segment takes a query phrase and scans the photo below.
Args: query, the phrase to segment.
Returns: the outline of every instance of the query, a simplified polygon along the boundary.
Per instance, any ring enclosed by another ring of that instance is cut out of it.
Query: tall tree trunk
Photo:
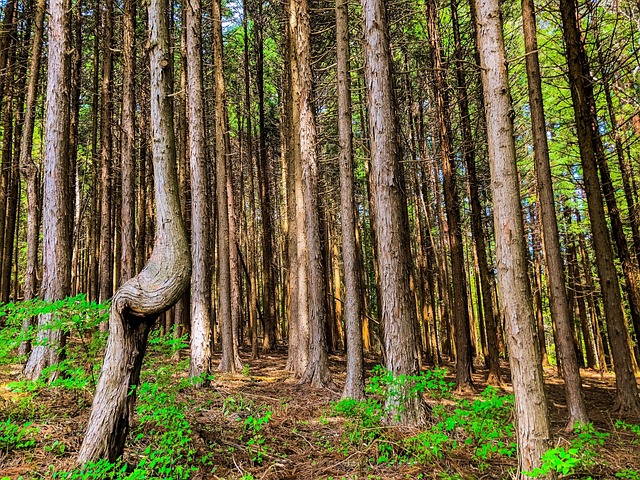
[[[456,65],[456,77],[458,89],[460,116],[462,126],[463,154],[468,179],[471,226],[481,285],[483,314],[486,326],[485,331],[487,346],[487,365],[489,370],[487,380],[489,384],[498,385],[502,384],[497,333],[497,319],[494,314],[493,298],[491,292],[490,272],[487,257],[485,234],[482,223],[483,211],[480,201],[479,186],[476,170],[476,152],[472,134],[467,83],[462,61],[462,47],[459,28],[457,0],[451,0],[451,9],[454,34]]]
[[[121,133],[121,187],[122,193],[120,230],[122,248],[120,261],[121,267],[121,275],[119,281],[120,285],[135,275],[135,166],[134,162],[135,148],[135,56],[136,49],[135,40],[136,15],[135,0],[125,0],[124,4],[123,27],[123,87]]]
[[[25,178],[27,198],[27,236],[26,240],[27,248],[24,293],[24,300],[31,300],[37,296],[37,276],[39,233],[40,220],[38,196],[38,169],[32,157],[33,138],[35,123],[35,111],[40,73],[40,69],[46,0],[37,0],[36,6],[34,28],[34,35],[32,39],[30,66],[29,70],[30,74],[27,90],[24,124],[20,153],[20,169]],[[30,341],[26,340],[20,345],[19,354],[28,354],[31,349]],[[23,322],[23,333],[27,332],[33,321],[30,317]]]
[[[300,126],[299,133],[303,205],[304,209],[304,222],[298,224],[299,229],[303,225],[308,259],[309,330],[308,363],[305,371],[300,382],[320,387],[328,385],[331,381],[328,365],[327,347],[325,329],[327,314],[325,291],[326,286],[321,243],[320,214],[318,200],[318,170],[316,144],[317,135],[314,108],[312,101],[312,83],[309,6],[307,0],[302,0],[291,3],[291,29],[298,69],[293,81],[298,83]]]
[[[499,0],[475,0],[478,25],[477,38],[484,95],[489,159],[494,206],[494,225],[500,306],[505,318],[505,326],[515,399],[516,435],[518,446],[518,479],[527,478],[523,472],[532,470],[542,465],[542,456],[551,445],[551,436],[540,356],[535,339],[535,329],[530,288],[528,278],[516,158],[511,101]],[[549,474],[547,478],[554,478],[556,474]]]
[[[414,327],[416,310],[410,288],[411,257],[408,237],[408,218],[403,175],[400,162],[402,157],[398,137],[388,25],[384,2],[380,0],[361,0],[362,8],[364,41],[363,46],[368,112],[368,121],[371,146],[371,164],[370,181],[379,277],[378,300],[382,326],[386,368],[395,376],[416,374],[418,370],[417,343]],[[411,395],[399,395],[404,398],[392,397],[388,400],[389,422],[418,426],[426,420],[426,413],[422,399]]]
[[[436,120],[439,138],[442,165],[443,185],[451,259],[453,291],[453,313],[455,329],[456,363],[456,391],[468,391],[472,386],[471,371],[472,363],[468,305],[467,300],[466,272],[464,266],[464,252],[461,227],[459,197],[457,186],[456,162],[452,146],[452,135],[450,117],[448,111],[450,107],[446,86],[446,73],[442,56],[442,48],[439,33],[437,5],[434,0],[429,0],[425,2],[431,51],[431,58],[433,70],[433,81],[432,85],[435,102]]]
[[[44,185],[43,204],[43,271],[41,295],[44,300],[60,300],[69,295],[71,254],[69,232],[70,224],[68,215],[69,169],[68,147],[69,123],[69,65],[67,52],[69,47],[70,6],[68,0],[51,0],[48,33],[48,74],[46,95],[47,103],[45,118]],[[53,321],[52,314],[41,314],[38,320],[38,344],[33,350],[24,370],[25,377],[32,380],[39,379],[44,368],[58,364],[62,358],[65,344],[65,335],[62,330],[51,330],[48,325]],[[56,370],[50,374],[50,380],[56,379],[60,373]]]
[[[235,243],[231,243],[230,235],[229,197],[232,192],[228,185],[230,177],[226,136],[226,107],[225,88],[223,72],[221,0],[214,0],[212,4],[213,36],[213,48],[215,79],[215,128],[216,150],[216,176],[218,259],[218,292],[222,345],[222,357],[219,367],[220,371],[233,373],[242,369],[242,365],[238,357],[234,343],[233,323],[232,319],[231,250],[236,248]]]
[[[340,192],[342,236],[342,252],[345,286],[344,307],[345,329],[346,327],[347,376],[343,393],[344,398],[364,399],[364,381],[362,320],[363,310],[359,267],[361,263],[357,257],[362,253],[357,250],[356,237],[356,218],[353,167],[351,96],[349,52],[349,21],[347,0],[336,0],[336,23],[338,110],[339,158],[340,166]],[[336,289],[341,288],[338,282]]]
[[[582,42],[574,0],[561,0],[560,4],[571,94],[575,113],[578,141],[583,171],[584,187],[586,193],[597,267],[599,274],[608,332],[611,344],[616,376],[617,397],[615,404],[616,408],[625,411],[640,411],[640,400],[633,368],[632,355],[629,343],[620,290],[605,214],[598,171],[597,146],[599,139],[594,116],[593,93],[585,50]]]
[[[277,321],[275,305],[277,300],[275,287],[274,258],[274,243],[272,203],[269,185],[269,173],[266,140],[266,128],[264,82],[264,47],[263,34],[265,19],[262,9],[263,2],[258,2],[258,11],[254,23],[255,39],[257,52],[256,71],[256,82],[258,97],[259,131],[258,168],[258,178],[260,193],[260,207],[262,222],[261,238],[262,242],[263,269],[262,273],[263,289],[262,301],[264,314],[263,351],[273,351],[277,347],[276,336]]]
[[[209,374],[211,355],[210,346],[211,322],[210,303],[211,293],[209,237],[210,226],[209,221],[209,204],[210,198],[207,179],[205,149],[205,135],[202,76],[201,27],[201,0],[190,0],[185,4],[186,12],[187,67],[188,73],[187,87],[189,142],[189,157],[191,173],[191,251],[193,265],[191,284],[191,353],[190,374],[191,378],[199,378],[199,385],[203,375]]]
[[[112,192],[111,184],[112,140],[111,131],[112,109],[113,40],[113,0],[105,0],[105,7],[101,32],[103,40],[102,61],[101,108],[101,115],[100,144],[101,148],[100,161],[100,210],[101,214],[100,229],[100,278],[99,301],[104,302],[112,297],[113,287],[113,244],[112,240],[113,232],[111,220],[112,208],[111,196]]]
[[[152,0],[148,3],[151,74],[151,120],[153,143],[154,188],[156,208],[156,225],[153,251],[149,260],[140,273],[123,284],[114,295],[109,318],[109,335],[102,370],[95,394],[86,434],[78,455],[78,463],[83,464],[105,458],[112,462],[122,455],[136,399],[135,387],[138,383],[149,331],[160,314],[175,304],[189,285],[191,270],[189,246],[181,214],[176,167],[176,157],[170,79],[167,9],[167,0]]]

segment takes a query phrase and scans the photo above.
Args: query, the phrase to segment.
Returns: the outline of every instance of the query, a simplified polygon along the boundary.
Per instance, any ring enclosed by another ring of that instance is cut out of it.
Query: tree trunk
[[[275,275],[273,266],[274,262],[274,243],[272,203],[269,185],[270,172],[269,173],[266,143],[266,131],[264,85],[264,50],[263,33],[265,18],[262,11],[263,2],[258,2],[258,11],[254,23],[255,37],[257,53],[256,70],[256,79],[258,98],[259,127],[258,174],[258,179],[260,191],[260,207],[262,223],[262,242],[263,270],[262,274],[263,284],[263,294],[262,299],[264,315],[263,350],[272,351],[277,347],[276,334],[277,321],[275,308],[276,302]]]
[[[528,278],[516,159],[513,118],[499,0],[475,0],[478,25],[477,38],[484,95],[489,159],[494,206],[494,225],[500,305],[505,318],[506,333],[515,399],[516,435],[518,446],[518,479],[527,478],[524,473],[542,465],[542,456],[551,446],[551,436],[540,356],[537,346],[530,288]],[[549,474],[547,478],[554,478],[555,474]]]
[[[68,60],[70,7],[68,0],[51,0],[48,39],[49,48],[48,57],[47,104],[45,116],[44,178],[43,211],[43,272],[41,295],[44,300],[60,300],[69,295],[71,254],[69,230],[70,224],[68,215],[69,175],[68,141],[69,131],[69,64]],[[49,330],[48,325],[53,319],[51,314],[39,315],[38,324],[40,330],[38,334],[38,345],[34,348],[25,367],[24,376],[32,381],[39,378],[43,369],[59,363],[62,358],[66,335],[60,330]],[[53,371],[49,379],[53,380],[59,376],[59,371]],[[49,340],[43,345],[45,339]]]
[[[197,385],[201,385],[202,376],[209,373],[211,355],[210,344],[211,324],[210,303],[211,293],[209,237],[210,226],[209,221],[209,207],[210,198],[207,180],[205,148],[205,136],[202,75],[201,31],[201,0],[191,0],[185,4],[186,14],[187,66],[187,86],[189,143],[189,159],[191,172],[191,254],[193,266],[191,281],[191,349],[190,374],[191,378],[199,378]]]
[[[134,162],[135,150],[135,29],[135,0],[125,0],[124,4],[123,27],[123,87],[121,133],[121,186],[122,192],[120,232],[122,248],[120,261],[121,267],[121,275],[119,281],[120,285],[135,275],[135,166]]]
[[[167,10],[166,0],[151,0],[148,5],[151,72],[151,114],[153,145],[154,186],[156,209],[156,230],[152,255],[140,273],[121,286],[114,296],[110,312],[109,324],[110,332],[101,373],[94,398],[86,435],[78,455],[78,463],[83,464],[105,458],[113,462],[122,454],[136,398],[135,387],[138,383],[149,331],[159,315],[177,302],[189,284],[191,269],[189,246],[181,214],[178,188],[170,79]]]
[[[597,266],[600,280],[608,332],[611,344],[616,376],[617,396],[615,404],[617,409],[625,411],[640,411],[640,401],[633,366],[632,357],[623,310],[620,289],[603,205],[600,182],[598,175],[597,145],[599,141],[594,115],[593,92],[586,55],[579,31],[575,0],[560,0],[560,6],[568,69],[569,81],[576,120],[577,133],[583,172],[584,186],[586,194]]]
[[[46,0],[38,0],[36,4],[34,31],[32,42],[30,66],[29,70],[30,74],[27,90],[24,124],[20,153],[20,168],[25,178],[27,198],[27,236],[26,240],[27,248],[24,293],[24,300],[31,300],[36,297],[37,289],[38,246],[39,242],[39,227],[40,221],[38,195],[38,169],[32,157],[33,136],[35,123],[35,111],[40,71],[42,44],[46,6]],[[20,345],[19,354],[28,354],[31,349],[30,341],[26,340]],[[27,332],[33,321],[30,317],[23,322],[23,333]]]
[[[222,358],[218,369],[223,372],[233,373],[242,369],[242,365],[236,354],[234,343],[233,320],[232,322],[231,250],[236,248],[235,243],[231,243],[230,234],[229,197],[231,190],[228,186],[230,173],[228,167],[226,133],[226,99],[223,69],[221,0],[213,0],[212,5],[212,17],[214,26],[213,43],[214,68],[215,72],[215,116],[216,160],[216,179],[218,258],[218,277],[219,319],[221,327],[222,349]]]
[[[340,168],[340,194],[342,237],[342,252],[345,288],[344,303],[344,316],[346,332],[346,379],[343,394],[343,398],[364,399],[364,377],[362,323],[363,310],[359,267],[361,263],[357,257],[362,253],[357,250],[356,237],[356,217],[353,168],[351,97],[349,52],[349,21],[347,0],[336,0],[336,22],[338,113],[339,156]],[[336,289],[341,288],[338,282]]]
[[[361,0],[362,7],[364,40],[363,45],[364,69],[366,85],[371,159],[370,183],[379,276],[378,299],[383,335],[385,366],[394,376],[418,374],[417,341],[414,328],[416,310],[410,288],[411,257],[408,237],[408,219],[403,176],[400,161],[402,157],[398,137],[388,26],[384,2],[380,0]],[[404,394],[390,397],[388,401],[389,422],[410,425],[422,424],[426,419],[426,412],[422,398]]]
[[[103,49],[102,54],[101,113],[101,123],[100,144],[101,148],[100,161],[100,210],[101,214],[100,229],[100,291],[99,301],[104,302],[112,297],[113,285],[113,244],[112,240],[113,232],[112,226],[111,181],[112,143],[111,131],[112,111],[112,100],[113,47],[112,43],[113,15],[113,0],[105,0],[105,8],[102,26]]]
[[[312,78],[309,13],[307,0],[300,0],[291,4],[291,32],[293,36],[294,53],[297,60],[297,77],[293,77],[293,81],[298,83],[300,126],[299,132],[302,190],[304,214],[304,222],[298,224],[299,228],[303,225],[308,261],[308,286],[309,330],[308,363],[300,381],[318,387],[329,385],[331,381],[328,363],[325,325],[327,318],[325,291],[326,286],[321,243],[320,216],[318,201],[318,172],[316,142],[316,126],[314,108],[312,101]]]
[[[428,0],[425,2],[431,51],[433,74],[432,87],[435,101],[436,119],[439,138],[442,165],[443,185],[448,231],[448,238],[450,247],[453,290],[453,313],[455,329],[456,363],[456,390],[462,392],[472,388],[471,370],[472,364],[470,331],[467,298],[466,274],[464,266],[464,251],[460,226],[460,210],[455,157],[452,146],[452,137],[450,117],[448,111],[450,107],[446,86],[446,74],[442,56],[442,48],[438,28],[438,14],[435,0]]]

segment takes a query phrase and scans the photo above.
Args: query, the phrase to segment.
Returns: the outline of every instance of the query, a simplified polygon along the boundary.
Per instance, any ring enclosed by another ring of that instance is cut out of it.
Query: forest
[[[450,479],[640,479],[640,204],[640,2],[623,0],[389,0],[0,0],[0,479]]]

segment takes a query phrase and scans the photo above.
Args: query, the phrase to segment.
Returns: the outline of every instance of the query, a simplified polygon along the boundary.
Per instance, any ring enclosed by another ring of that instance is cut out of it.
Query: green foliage
[[[526,475],[532,477],[543,477],[551,472],[555,472],[564,475],[572,475],[579,471],[588,471],[589,468],[596,464],[597,452],[597,447],[604,445],[605,441],[609,437],[608,433],[600,432],[595,429],[591,423],[576,425],[575,429],[576,437],[573,439],[568,447],[556,447],[548,450],[543,454],[541,467],[536,468],[529,472],[522,472]]]
[[[332,415],[345,417],[343,443],[343,450],[346,455],[352,447],[361,448],[376,444],[376,456],[370,460],[377,464],[382,463],[388,464],[400,462],[413,463],[427,463],[459,448],[472,449],[474,459],[479,463],[479,467],[486,467],[487,460],[501,456],[512,457],[517,453],[512,422],[513,397],[500,395],[497,389],[489,386],[476,401],[457,400],[454,409],[438,404],[432,408],[432,425],[418,434],[397,442],[392,436],[392,432],[382,422],[388,414],[387,399],[411,395],[429,394],[433,399],[451,398],[451,384],[445,380],[445,371],[441,369],[426,372],[418,376],[405,376],[395,377],[381,367],[376,367],[375,374],[368,382],[367,392],[373,395],[362,401],[344,399],[332,405]]]
[[[621,420],[617,420],[614,427],[624,430],[628,431],[635,434],[638,438],[634,440],[636,444],[640,442],[640,425],[630,424],[627,423]]]
[[[31,426],[32,422],[28,422],[22,425],[13,423],[11,419],[7,419],[6,421],[0,423],[0,450],[7,453],[12,450],[27,449],[35,446],[35,441],[33,437],[40,429]]]

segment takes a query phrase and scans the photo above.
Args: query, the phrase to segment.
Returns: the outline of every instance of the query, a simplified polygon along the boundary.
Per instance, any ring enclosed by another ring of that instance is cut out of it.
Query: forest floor
[[[424,430],[390,428],[380,421],[382,401],[354,402],[339,403],[344,376],[344,357],[330,356],[335,389],[316,389],[298,384],[285,369],[286,355],[284,351],[251,360],[245,351],[242,356],[246,365],[242,375],[215,375],[208,387],[196,389],[189,385],[187,349],[179,360],[171,351],[171,341],[158,336],[147,355],[138,394],[137,412],[122,461],[117,464],[95,464],[81,472],[74,464],[88,418],[98,366],[84,364],[88,356],[71,356],[68,379],[54,386],[20,381],[21,364],[0,363],[0,479],[56,478],[289,479],[512,479],[516,466],[509,384],[501,390],[486,389],[483,369],[474,374],[475,392],[461,396],[450,393],[451,368],[444,372],[447,388],[425,396],[433,414],[430,425]],[[545,374],[556,448],[550,451],[545,466],[559,472],[561,478],[617,478],[640,479],[640,417],[620,417],[612,411],[615,383],[613,375],[583,370],[586,401],[593,424],[576,432],[565,432],[566,410],[562,381],[557,377],[555,368],[548,367]],[[376,361],[369,356],[366,367],[370,378]]]

